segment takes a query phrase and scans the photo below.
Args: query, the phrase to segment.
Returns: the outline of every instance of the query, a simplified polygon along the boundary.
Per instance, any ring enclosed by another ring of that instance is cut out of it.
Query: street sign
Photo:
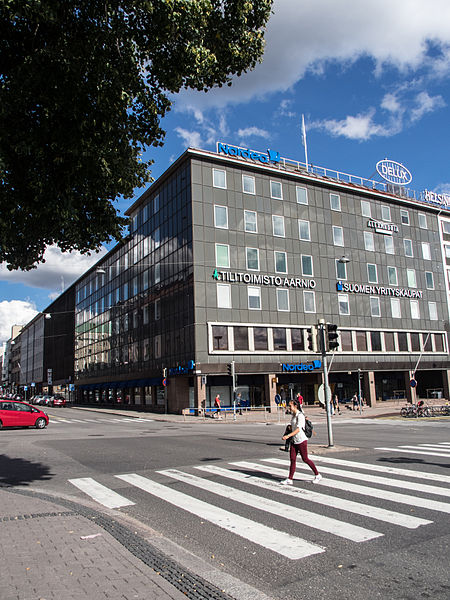
[[[23,391],[27,391],[28,390],[28,386],[26,384],[23,389],[25,390]]]
[[[318,398],[320,403],[324,405],[325,403],[325,391],[324,384],[322,384],[319,386],[318,393]],[[328,387],[329,394],[330,400],[331,398],[331,391],[330,387]]]
[[[37,386],[36,385],[36,383],[35,382],[31,382],[30,386],[33,387]]]
[[[414,379],[412,379],[411,378],[410,383],[411,388],[415,388],[417,385],[417,381]]]
[[[47,381],[48,385],[52,385],[52,369],[50,368],[48,369],[47,370]]]
[[[278,405],[280,404],[282,399],[280,394],[276,394],[274,399],[276,404]]]
[[[164,378],[163,377],[162,384],[164,387],[167,386],[167,380],[168,379]]]

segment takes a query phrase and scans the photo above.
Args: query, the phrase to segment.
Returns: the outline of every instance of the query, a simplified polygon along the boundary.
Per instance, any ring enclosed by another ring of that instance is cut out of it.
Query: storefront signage
[[[450,195],[444,193],[438,194],[434,192],[428,190],[424,190],[421,195],[421,200],[430,204],[437,205],[443,208],[450,208]]]
[[[314,289],[316,287],[316,283],[314,279],[293,278],[270,275],[261,275],[253,273],[234,272],[218,271],[215,269],[212,276],[216,281],[220,281],[232,283],[244,283],[254,285],[271,285],[279,287],[288,287]]]
[[[296,372],[313,371],[321,368],[323,363],[319,360],[315,360],[310,363],[288,364],[282,363],[282,372]]]
[[[217,144],[217,153],[222,153],[228,156],[233,157],[248,159],[265,164],[280,162],[280,154],[279,152],[268,149],[267,153],[263,153],[226,144],[219,142]]]
[[[189,372],[193,371],[195,367],[195,363],[192,359],[185,365],[181,365],[169,369],[169,376],[173,376],[189,374]]]
[[[362,294],[379,295],[398,297],[415,298],[422,298],[423,292],[420,290],[416,290],[401,288],[385,287],[368,284],[357,284],[338,281],[337,284],[337,292],[343,292],[358,293]]]
[[[386,159],[379,161],[376,165],[376,170],[383,179],[391,184],[403,186],[409,184],[412,180],[412,176],[408,169],[403,164],[391,160]]]
[[[372,220],[368,220],[367,226],[374,229],[376,233],[388,234],[400,232],[398,226],[392,223],[383,222]]]

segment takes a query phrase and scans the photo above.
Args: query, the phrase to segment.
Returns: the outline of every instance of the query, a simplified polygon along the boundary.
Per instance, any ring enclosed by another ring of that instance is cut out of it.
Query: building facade
[[[126,211],[131,219],[130,236],[75,283],[75,380],[79,402],[106,404],[117,403],[163,411],[202,410],[210,408],[218,392],[226,406],[232,403],[233,382],[229,365],[234,364],[234,383],[243,405],[274,407],[275,396],[287,397],[298,391],[309,401],[315,401],[323,376],[323,364],[307,346],[308,329],[320,320],[338,325],[339,345],[330,362],[330,387],[342,399],[352,396],[359,388],[370,403],[396,397],[449,397],[448,341],[450,266],[450,216],[445,199],[414,195],[400,185],[371,181],[282,159],[277,152],[260,153],[219,143],[217,153],[189,149]]]

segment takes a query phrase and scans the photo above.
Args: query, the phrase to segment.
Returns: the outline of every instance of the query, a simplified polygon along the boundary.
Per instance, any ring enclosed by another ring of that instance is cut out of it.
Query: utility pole
[[[362,369],[358,368],[358,394],[359,404],[359,408],[360,416],[362,412],[362,408],[361,389],[361,370]]]
[[[232,388],[233,408],[233,420],[236,421],[236,380],[235,365],[235,361],[233,360],[228,365],[228,373],[232,378]]]

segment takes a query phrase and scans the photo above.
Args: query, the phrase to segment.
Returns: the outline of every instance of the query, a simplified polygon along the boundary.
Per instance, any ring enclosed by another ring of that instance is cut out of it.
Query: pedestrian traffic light
[[[232,362],[227,364],[227,372],[229,376],[234,377],[235,371],[235,363],[233,360]]]
[[[312,351],[313,352],[318,352],[317,328],[317,327],[313,325],[308,330],[307,328],[308,337],[307,335],[308,346],[308,350]]]
[[[337,332],[338,326],[335,324],[326,324],[326,338],[327,351],[335,351],[339,347],[339,343],[338,338],[339,336]]]

